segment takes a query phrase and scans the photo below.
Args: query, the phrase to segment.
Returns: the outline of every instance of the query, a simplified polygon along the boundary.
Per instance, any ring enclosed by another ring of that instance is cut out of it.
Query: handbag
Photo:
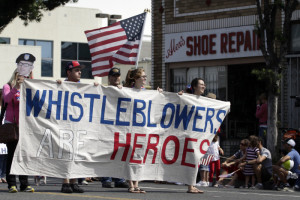
[[[6,102],[4,106],[4,107],[1,108],[0,123],[0,143],[6,143],[13,142],[17,142],[19,138],[19,128],[17,124],[15,122],[15,116],[14,119],[14,123],[10,123],[2,124],[3,118],[4,118],[4,114],[6,110],[8,104]],[[13,110],[14,108],[14,103],[12,100],[13,106]],[[2,106],[4,102],[2,99]]]

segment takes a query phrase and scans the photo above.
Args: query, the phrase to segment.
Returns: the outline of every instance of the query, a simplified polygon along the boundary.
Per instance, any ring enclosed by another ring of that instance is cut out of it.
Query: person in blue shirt
[[[283,149],[288,153],[278,161],[276,165],[273,165],[273,174],[276,174],[284,184],[284,188],[282,189],[286,189],[290,188],[290,186],[288,182],[288,179],[292,178],[293,179],[297,179],[300,175],[299,164],[300,166],[300,156],[299,154],[294,148],[296,144],[294,140],[292,139],[288,139],[284,141]],[[294,161],[294,165],[290,171],[285,170],[282,166],[282,164],[289,160],[293,160]],[[299,181],[296,181],[296,186],[298,185],[299,188]]]

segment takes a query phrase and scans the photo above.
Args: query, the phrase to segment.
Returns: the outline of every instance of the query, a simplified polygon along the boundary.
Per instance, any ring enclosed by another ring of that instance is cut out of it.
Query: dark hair
[[[250,142],[250,146],[253,147],[258,147],[258,141],[259,141],[257,136],[251,135],[249,138]]]
[[[244,142],[246,147],[248,147],[250,143],[251,142],[247,139],[243,139],[243,140],[240,141],[243,142]]]
[[[263,143],[264,142],[262,137],[258,137],[258,143],[259,141],[262,145]]]
[[[195,90],[194,92],[194,87],[197,87],[199,80],[203,80],[201,81],[206,82],[201,78],[194,78],[191,82],[191,84],[186,88],[186,92],[192,94],[194,94]]]

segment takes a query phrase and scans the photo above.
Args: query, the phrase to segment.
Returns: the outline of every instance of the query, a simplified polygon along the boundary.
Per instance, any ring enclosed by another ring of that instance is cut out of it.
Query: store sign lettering
[[[238,27],[223,29],[208,30],[204,31],[190,32],[177,33],[171,34],[166,34],[165,41],[165,62],[175,62],[190,61],[205,60],[216,59],[237,58],[241,57],[262,56],[259,45],[260,42],[258,37],[256,34],[253,26],[247,26],[245,27]]]

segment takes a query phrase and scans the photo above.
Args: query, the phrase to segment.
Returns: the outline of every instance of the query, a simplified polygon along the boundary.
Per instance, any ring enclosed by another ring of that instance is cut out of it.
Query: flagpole
[[[146,14],[145,13],[145,18],[144,23],[142,29],[141,36],[140,41],[141,39],[140,44],[140,46],[138,51],[136,64],[135,68],[137,69],[139,60],[139,58],[142,46],[144,30],[146,22],[147,17],[147,13],[151,11],[149,9],[145,9],[144,11]]]

